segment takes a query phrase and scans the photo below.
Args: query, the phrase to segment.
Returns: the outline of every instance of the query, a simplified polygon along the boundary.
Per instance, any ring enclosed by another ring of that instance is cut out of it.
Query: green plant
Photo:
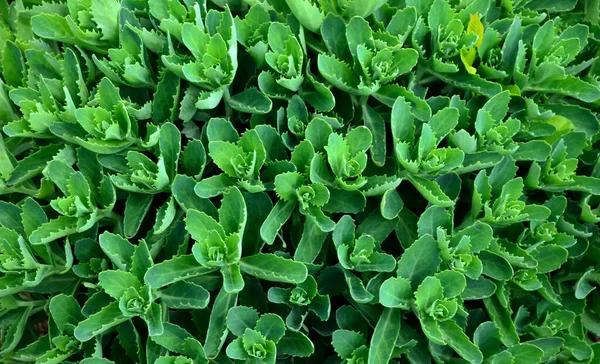
[[[271,363],[597,363],[600,356],[600,152],[600,69],[597,64],[600,35],[600,2],[590,0],[63,0],[0,0],[0,363],[140,363],[144,364]]]

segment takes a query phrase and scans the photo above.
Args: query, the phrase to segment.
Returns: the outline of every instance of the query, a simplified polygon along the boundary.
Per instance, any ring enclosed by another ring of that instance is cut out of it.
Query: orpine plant
[[[600,206],[600,90],[598,58],[600,2],[589,0],[132,0],[0,1],[0,361],[8,363],[143,363],[174,364],[247,363],[592,363],[599,362]]]

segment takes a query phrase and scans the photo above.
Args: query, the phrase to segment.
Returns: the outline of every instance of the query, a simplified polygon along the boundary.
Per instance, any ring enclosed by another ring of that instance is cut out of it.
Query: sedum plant
[[[478,364],[597,363],[600,359],[600,224],[600,67],[598,63],[600,4],[592,0],[541,1],[537,0],[0,0],[0,363],[166,364],[253,363],[469,363]]]

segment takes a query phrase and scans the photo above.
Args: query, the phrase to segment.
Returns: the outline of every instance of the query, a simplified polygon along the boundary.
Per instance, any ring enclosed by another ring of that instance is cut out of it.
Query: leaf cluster
[[[0,1],[0,363],[168,364],[247,363],[487,363],[597,363],[600,359],[600,135],[600,67],[596,65],[600,46],[600,2],[591,0],[31,0]]]

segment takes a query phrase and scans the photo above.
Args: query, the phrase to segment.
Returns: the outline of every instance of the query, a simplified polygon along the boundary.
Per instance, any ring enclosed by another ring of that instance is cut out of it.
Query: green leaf
[[[597,101],[600,97],[600,88],[595,85],[591,84],[571,75],[562,75],[562,77],[544,77],[545,75],[540,77],[541,81],[533,81],[527,89],[529,91],[552,93],[572,97],[588,103]],[[536,75],[545,73],[539,67]]]
[[[114,0],[92,0],[90,9],[89,10],[93,20],[101,30],[103,35],[102,39],[115,40],[118,36],[118,20],[117,20],[120,9],[120,4]]]
[[[173,258],[154,265],[146,273],[144,277],[144,281],[153,288],[158,288],[190,278],[200,276],[214,271],[214,269],[202,267],[196,260],[193,255],[181,255]]]
[[[418,223],[417,230],[418,234],[421,236],[428,234],[432,236],[437,236],[437,229],[441,228],[448,232],[452,231],[452,226],[451,217],[447,210],[438,206],[429,206],[421,216]]]
[[[148,311],[142,317],[146,323],[148,328],[148,336],[154,336],[162,334],[164,330],[162,319],[162,309],[161,305],[157,304],[156,302],[152,302]]]
[[[265,114],[271,111],[272,103],[268,97],[254,88],[249,88],[240,93],[232,96],[228,101],[228,105],[235,110],[246,113],[257,114]]]
[[[197,196],[203,199],[208,199],[220,195],[230,188],[236,185],[235,180],[224,173],[218,175],[203,179],[194,186],[193,190]]]
[[[127,321],[117,326],[118,337],[117,338],[120,345],[124,348],[126,353],[128,357],[134,360],[141,360],[142,356],[142,351],[141,340],[138,332],[135,327],[131,321]]]
[[[208,199],[199,197],[199,196],[195,191],[197,185],[194,179],[190,177],[182,175],[177,175],[172,185],[172,192],[175,199],[182,208],[186,211],[193,209],[203,212],[210,216],[215,217],[217,216],[217,211],[212,203]]]
[[[381,285],[379,293],[379,301],[384,307],[408,309],[412,295],[412,291],[409,279],[398,277],[396,278],[389,278]]]
[[[312,342],[306,335],[298,331],[286,330],[285,335],[282,337],[277,346],[280,352],[284,354],[296,357],[308,357],[312,355],[315,350],[314,344]]]
[[[394,141],[399,141],[406,142],[413,144],[415,130],[413,114],[410,109],[410,104],[405,101],[404,97],[400,96],[395,101],[392,108],[391,121],[391,128]]]
[[[160,156],[164,162],[166,171],[170,181],[172,181],[177,173],[177,166],[179,158],[181,146],[181,139],[179,130],[172,123],[166,123],[161,126],[159,137],[159,142]]]
[[[496,280],[506,280],[510,279],[513,275],[513,271],[512,267],[508,261],[507,261],[501,256],[495,253],[488,251],[482,251],[478,256],[481,261],[483,265],[483,274]]]
[[[257,323],[259,316],[258,312],[251,308],[243,306],[240,306],[231,308],[227,314],[226,320],[228,329],[235,335],[239,337],[243,336],[246,329],[254,329]]]
[[[260,229],[260,237],[268,244],[273,244],[278,233],[282,226],[285,224],[292,214],[296,207],[296,201],[287,201],[279,200],[275,205],[263,223]]]
[[[325,147],[327,146],[328,142],[330,136],[333,132],[331,125],[324,120],[320,118],[315,118],[308,123],[305,132],[305,136],[307,140],[311,143],[315,151],[321,152],[325,152]]]
[[[223,239],[226,235],[226,233],[224,229],[215,219],[203,212],[197,210],[188,210],[185,220],[186,224],[186,229],[190,234],[194,240],[198,241],[202,241],[208,236],[209,232],[213,231],[217,232]]]
[[[153,195],[147,195],[130,192],[127,199],[124,216],[124,233],[127,238],[131,238],[136,235],[146,215],[149,210],[153,200]]]
[[[30,234],[29,239],[32,245],[45,244],[77,232],[78,219],[73,217],[63,216],[59,216],[57,219],[51,220],[43,224]]]
[[[320,252],[328,233],[323,232],[313,217],[307,215],[304,225],[302,236],[299,242],[294,255],[294,260],[307,263],[312,263],[316,258]]]
[[[411,108],[411,112],[418,120],[427,121],[431,118],[432,112],[431,108],[425,100],[415,94],[414,92],[396,84],[389,84],[381,87],[373,96],[382,103],[393,109],[394,104],[400,99],[402,98],[410,104]],[[392,114],[392,121],[396,117]]]
[[[77,326],[79,322],[84,320],[85,318],[81,312],[81,307],[74,297],[61,294],[53,297],[50,301],[49,309],[54,321],[61,332],[64,332],[68,325]]]
[[[531,252],[533,257],[537,262],[537,271],[540,273],[548,273],[558,269],[567,261],[568,256],[568,252],[565,248],[555,245],[541,245]]]
[[[204,349],[208,358],[211,359],[216,357],[220,351],[227,337],[228,332],[226,319],[229,310],[236,305],[238,297],[238,293],[228,293],[223,290],[221,290],[217,296],[211,311],[210,318],[206,335],[207,339],[204,345]]]
[[[350,18],[356,16],[360,17],[365,18],[369,16],[387,2],[384,0],[376,0],[358,1],[354,0],[349,2],[344,12],[345,16]]]
[[[133,256],[135,249],[133,245],[120,236],[109,232],[104,232],[99,239],[100,246],[104,252],[118,269],[127,270],[131,267],[131,257]]]
[[[324,14],[315,3],[313,3],[308,0],[286,0],[286,2],[292,12],[304,27],[313,32],[318,33],[324,18]]]
[[[150,337],[151,341],[163,347],[172,352],[177,353],[184,354],[201,362],[206,362],[206,356],[200,343],[187,331],[181,327],[171,323],[165,322],[163,325],[163,331],[161,334]]]
[[[22,214],[22,210],[16,206],[12,204],[2,201],[0,201],[0,225],[4,227],[9,229],[14,230],[22,234],[24,233],[24,228],[19,218]]]
[[[358,79],[349,66],[345,63],[331,56],[323,54],[319,54],[318,59],[318,68],[322,76],[335,87],[345,92],[353,94],[360,94],[357,89],[359,83]]]
[[[363,210],[366,205],[366,199],[364,194],[359,191],[351,191],[332,189],[330,192],[330,197],[328,203],[322,207],[322,212],[333,213],[344,213],[355,214]]]
[[[239,265],[234,264],[229,266],[225,266],[221,268],[221,272],[223,276],[223,286],[225,290],[229,293],[239,292],[243,289],[245,284],[243,279]]]
[[[483,95],[487,97],[491,97],[503,91],[500,84],[486,80],[477,75],[472,75],[468,73],[438,73],[432,70],[432,73],[440,80],[445,83],[452,85],[456,87],[474,92],[474,93]]]
[[[240,267],[243,272],[260,279],[269,281],[296,284],[301,283],[306,279],[308,272],[304,264],[287,259],[281,257],[273,254],[266,254],[261,253],[250,256],[244,257],[240,260]]]
[[[71,148],[66,148],[61,153],[61,145],[52,144],[41,148],[37,151],[19,161],[7,180],[7,184],[11,186],[19,185],[32,178],[42,173],[47,164],[58,155],[63,155],[68,156],[73,153]]]
[[[2,356],[16,348],[24,333],[29,316],[30,317],[32,310],[32,306],[22,307],[11,311],[10,314],[4,317],[4,321],[11,326],[6,331],[0,351],[0,355]]]
[[[511,346],[508,350],[512,355],[515,361],[521,363],[537,363],[541,361],[544,354],[543,350],[535,346],[528,343],[523,343]]]
[[[393,350],[400,331],[401,315],[401,310],[396,308],[385,308],[375,327],[372,338],[369,345],[369,355],[368,364],[375,364],[379,363],[383,364],[388,363],[392,356]]]
[[[6,82],[9,86],[16,87],[21,86],[26,72],[26,68],[24,60],[20,50],[12,41],[7,41],[4,46],[1,56],[3,67],[2,73]]]
[[[397,264],[397,276],[409,279],[414,290],[426,277],[431,276],[436,273],[440,264],[440,251],[436,242],[431,235],[428,234],[421,237],[412,244],[409,248],[405,250]]]
[[[243,197],[240,191],[234,187],[227,192],[223,196],[221,207],[218,211],[219,215],[219,222],[227,234],[236,233],[243,233],[246,223],[247,216],[246,209],[246,205]]]
[[[466,277],[461,273],[456,271],[450,270],[445,270],[437,273],[435,276],[441,283],[444,291],[444,296],[447,298],[453,298],[462,294],[467,286]]]
[[[120,299],[130,287],[139,292],[142,288],[140,281],[132,273],[121,271],[112,271],[103,271],[98,275],[99,283],[106,293],[115,299]]]
[[[260,251],[264,243],[260,235],[260,231],[261,225],[268,215],[272,208],[272,203],[268,195],[264,193],[248,193],[244,194],[245,203],[248,211],[251,211],[252,215],[252,223],[246,223],[245,229],[243,235],[242,243],[244,254],[251,255]]]
[[[356,231],[356,235],[359,236],[365,234],[372,236],[374,240],[379,242],[383,242],[396,227],[397,221],[385,219],[380,213],[379,209],[373,209],[371,213],[361,222]]]
[[[545,361],[549,360],[558,353],[564,342],[561,338],[551,337],[553,338],[544,338],[532,340],[527,342],[527,343],[535,346],[543,351],[543,355],[540,361]]]
[[[87,364],[114,364],[114,362],[110,360],[102,358],[87,358],[80,361],[80,363]]]
[[[172,123],[175,118],[180,92],[180,80],[178,76],[171,72],[165,69],[163,69],[152,103],[152,120],[157,124],[168,122]],[[177,138],[171,142],[176,142]],[[174,176],[168,175],[172,178]]]
[[[419,192],[431,203],[437,206],[444,207],[449,207],[453,206],[453,202],[441,189],[439,185],[435,182],[418,176],[408,175],[408,179]]]
[[[344,269],[341,269],[344,275],[345,280],[349,290],[351,298],[355,301],[359,303],[369,303],[374,299],[374,295],[369,292],[365,287],[361,279],[348,270]]]
[[[261,316],[256,323],[256,331],[260,332],[267,340],[271,340],[276,343],[278,343],[284,335],[286,330],[284,321],[278,315],[269,313]]]
[[[452,320],[438,322],[441,331],[447,344],[451,347],[463,358],[471,363],[483,363],[483,355],[477,346],[472,343],[460,327]]]
[[[348,359],[352,357],[352,353],[357,349],[362,346],[366,344],[365,339],[360,333],[341,329],[343,330],[337,330],[333,333],[332,338],[332,344],[337,354],[343,359]]]
[[[122,315],[118,302],[112,302],[96,313],[90,316],[79,324],[75,329],[74,334],[76,339],[82,342],[85,342],[113,327],[129,319]]]
[[[385,123],[380,114],[376,112],[369,106],[365,105],[363,108],[364,118],[364,124],[370,131],[373,136],[373,142],[370,151],[372,160],[376,165],[381,166],[385,163],[386,157],[386,132]]]
[[[492,296],[488,298],[484,298],[484,304],[490,316],[500,331],[502,342],[507,346],[515,345],[519,342],[519,338],[516,329],[515,325],[511,318],[510,312],[506,308],[502,306],[500,302],[496,296]]]

